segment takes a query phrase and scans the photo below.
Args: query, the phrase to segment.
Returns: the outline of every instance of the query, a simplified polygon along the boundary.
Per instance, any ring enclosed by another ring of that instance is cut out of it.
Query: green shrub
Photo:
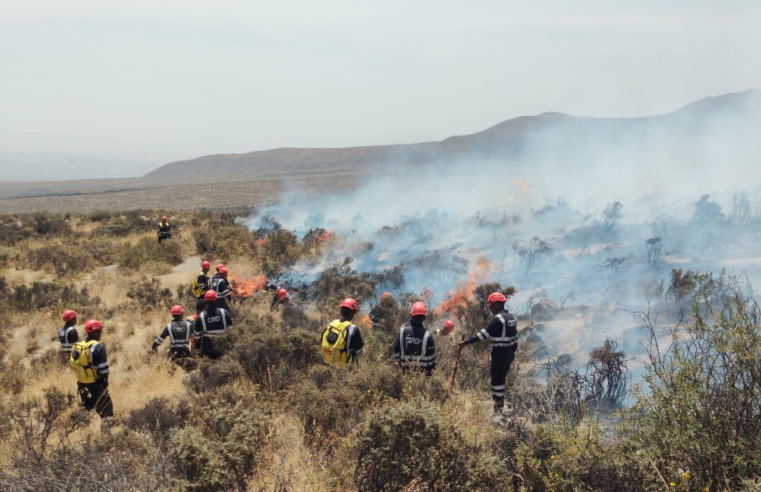
[[[188,423],[190,419],[192,410],[187,400],[182,399],[175,406],[167,399],[163,397],[158,397],[150,400],[146,405],[139,409],[132,410],[128,418],[124,424],[132,430],[148,432],[153,436],[156,442],[161,442],[168,436],[171,429],[181,427]]]
[[[106,210],[96,210],[88,215],[87,218],[92,222],[104,222],[109,220],[112,216],[111,212]]]
[[[141,239],[135,244],[131,244],[125,247],[119,256],[119,265],[124,268],[135,270],[149,264],[163,264],[173,266],[179,265],[183,260],[180,243],[171,241],[166,241],[159,245],[155,238],[150,238],[146,237]]]
[[[239,336],[229,356],[237,360],[243,369],[245,375],[251,382],[271,391],[278,391],[291,384],[299,378],[299,373],[303,372],[311,366],[320,362],[322,358],[319,349],[320,342],[318,334],[299,330],[287,332],[265,332],[254,335],[247,335]]]
[[[245,226],[235,224],[226,226],[217,224],[213,224],[202,228],[194,233],[197,254],[212,261],[215,259],[224,259],[226,262],[233,258],[245,255],[252,255],[256,250],[255,241],[253,235]]]
[[[213,361],[206,359],[202,359],[197,370],[189,374],[185,377],[184,384],[192,391],[197,394],[213,392],[226,385],[230,385],[242,377],[243,371],[239,363],[228,356],[218,361]]]
[[[379,490],[400,491],[415,483],[415,489],[431,491],[492,490],[499,488],[502,475],[497,457],[482,445],[465,438],[458,429],[441,418],[440,410],[436,405],[419,400],[382,406],[370,414],[357,434],[355,449],[356,466],[354,480],[359,491],[374,491]]]
[[[193,491],[207,491],[248,490],[248,482],[258,466],[260,457],[267,442],[271,421],[256,399],[249,394],[241,394],[228,387],[215,394],[208,394],[196,399],[193,425],[178,429],[171,437],[170,454],[178,472],[174,483],[180,490]]]
[[[678,482],[685,472],[690,475],[690,490],[740,487],[745,479],[761,476],[761,406],[759,402],[761,381],[761,311],[756,303],[744,290],[737,279],[729,279],[731,295],[711,302],[716,287],[710,277],[698,276],[693,296],[692,317],[671,333],[673,343],[665,349],[656,326],[645,315],[643,318],[651,336],[644,380],[636,393],[637,402],[631,414],[632,426],[628,429],[632,439],[641,444],[653,458],[660,474],[667,480]]]
[[[27,254],[28,265],[35,270],[43,270],[52,271],[59,276],[63,276],[88,271],[93,265],[93,259],[90,254],[78,247],[74,246],[59,244],[51,244],[29,251]]]

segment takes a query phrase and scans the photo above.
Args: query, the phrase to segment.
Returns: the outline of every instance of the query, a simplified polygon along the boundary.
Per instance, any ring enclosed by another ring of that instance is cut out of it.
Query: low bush
[[[159,245],[154,238],[145,237],[141,239],[135,244],[131,244],[123,248],[119,256],[119,262],[120,267],[128,269],[135,270],[150,264],[174,266],[179,265],[184,260],[179,242],[166,241]]]
[[[48,244],[37,249],[31,250],[27,253],[27,258],[28,266],[35,270],[43,270],[53,272],[59,276],[64,276],[87,271],[94,267],[94,261],[91,255],[87,252],[76,246],[60,244]]]
[[[498,458],[482,445],[465,438],[456,427],[444,421],[437,406],[419,399],[408,402],[381,406],[370,414],[357,433],[354,454],[356,461],[354,481],[359,491],[375,491],[379,490],[398,491],[414,486],[415,490],[436,491],[491,490],[500,488],[500,483],[504,478]]]
[[[299,374],[323,359],[319,351],[320,340],[318,334],[299,330],[284,332],[266,332],[255,335],[247,335],[239,336],[229,356],[238,361],[243,370],[245,375],[252,383],[260,385],[268,391],[278,391],[290,385],[299,378]]]

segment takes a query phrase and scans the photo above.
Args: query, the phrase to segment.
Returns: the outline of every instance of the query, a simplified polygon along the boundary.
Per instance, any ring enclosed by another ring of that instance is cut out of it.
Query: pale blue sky
[[[36,0],[0,0],[0,148],[56,147],[131,151],[174,158],[292,146],[346,146],[435,140],[478,131],[511,117],[553,111],[592,116],[632,116],[668,112],[702,97],[761,87],[761,2],[552,0],[546,1],[273,1],[178,1],[134,0],[127,2]]]

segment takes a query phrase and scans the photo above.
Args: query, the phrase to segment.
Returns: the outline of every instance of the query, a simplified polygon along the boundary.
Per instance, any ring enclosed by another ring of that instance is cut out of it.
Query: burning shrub
[[[419,400],[406,403],[385,405],[370,414],[358,434],[358,442],[355,448],[357,466],[354,475],[354,481],[359,491],[371,491],[382,490],[401,491],[414,482],[420,490],[438,491],[485,490],[497,488],[500,482],[501,471],[496,458],[478,444],[471,444],[462,436],[457,428],[442,420],[438,406]]]

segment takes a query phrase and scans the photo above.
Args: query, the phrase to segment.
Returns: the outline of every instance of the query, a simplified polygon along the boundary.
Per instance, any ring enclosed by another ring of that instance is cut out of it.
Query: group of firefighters
[[[168,355],[175,360],[191,357],[191,346],[204,358],[217,359],[224,355],[224,336],[234,327],[230,306],[232,290],[227,278],[229,273],[224,264],[217,264],[215,276],[209,277],[210,263],[203,260],[201,272],[193,282],[192,291],[197,300],[196,313],[192,318],[184,319],[184,308],[178,304],[171,307],[172,319],[157,337],[151,347],[155,352],[165,339],[169,339]],[[76,329],[77,313],[67,309],[63,314],[64,326],[58,330],[62,359],[76,371],[78,390],[82,404],[88,410],[94,409],[105,422],[113,419],[113,405],[108,388],[109,367],[105,345],[101,341],[103,326],[97,319],[88,320],[84,327],[86,338],[81,342]],[[487,340],[491,343],[491,391],[495,413],[503,413],[507,374],[514,359],[518,341],[517,319],[506,310],[506,298],[501,292],[494,292],[487,298],[487,306],[493,316],[487,326],[468,338],[463,338],[458,345],[459,350],[468,345]],[[394,359],[403,371],[417,370],[429,375],[436,369],[437,358],[434,335],[448,335],[455,327],[451,320],[444,321],[443,328],[430,332],[424,324],[428,314],[424,302],[414,302],[411,307],[409,320],[400,326],[393,345]],[[332,366],[346,366],[356,364],[364,346],[360,328],[352,323],[358,309],[357,301],[346,297],[339,306],[339,318],[330,323],[321,333],[321,349],[325,362]],[[288,291],[268,282],[264,289],[276,290],[269,310],[275,310],[280,305],[289,301]],[[381,295],[381,303],[394,300],[389,292]],[[371,319],[379,313],[371,311]],[[162,223],[166,224],[166,218],[162,216]]]

